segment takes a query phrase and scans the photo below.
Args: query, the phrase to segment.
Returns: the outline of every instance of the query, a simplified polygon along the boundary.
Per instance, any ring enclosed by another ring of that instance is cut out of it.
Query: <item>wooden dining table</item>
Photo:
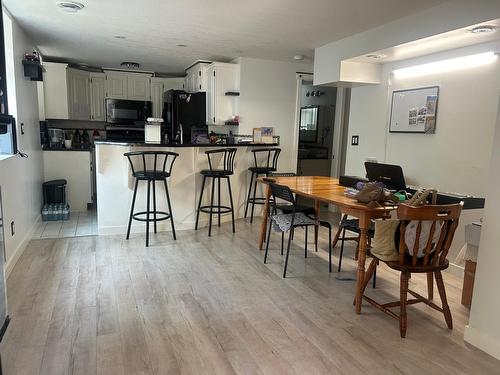
[[[271,191],[268,184],[272,180],[277,184],[288,186],[292,192],[299,196],[305,197],[314,200],[315,204],[315,208],[318,216],[320,215],[320,205],[322,202],[334,205],[338,207],[342,213],[358,218],[359,222],[360,235],[357,270],[355,304],[355,309],[357,314],[361,313],[362,290],[363,281],[365,276],[365,266],[367,247],[367,234],[370,227],[372,219],[384,218],[390,216],[390,211],[395,209],[397,206],[388,206],[372,208],[366,204],[360,203],[344,194],[346,188],[338,184],[338,179],[329,177],[319,176],[296,176],[292,177],[273,177],[269,178],[261,177],[256,180],[266,185],[265,202],[263,219],[261,223],[260,234],[258,241],[259,249],[262,251],[268,225],[269,200],[271,195]]]

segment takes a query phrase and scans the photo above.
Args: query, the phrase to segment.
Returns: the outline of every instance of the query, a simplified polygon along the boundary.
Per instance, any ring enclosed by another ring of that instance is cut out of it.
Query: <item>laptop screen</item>
[[[365,162],[365,167],[368,180],[374,182],[383,182],[387,189],[392,190],[401,191],[406,189],[406,184],[401,166],[395,165],[386,164],[369,162]]]

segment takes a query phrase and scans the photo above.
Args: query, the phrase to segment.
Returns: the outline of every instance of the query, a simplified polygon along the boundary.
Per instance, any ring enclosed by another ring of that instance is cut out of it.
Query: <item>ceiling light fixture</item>
[[[430,63],[403,68],[394,70],[393,73],[397,78],[403,78],[447,72],[460,70],[485,65],[494,62],[498,56],[493,52],[487,52],[478,54],[456,58],[438,61]]]
[[[304,58],[304,55],[298,54],[293,57],[295,59],[293,60],[299,61],[304,60],[305,56]]]
[[[56,1],[57,6],[66,12],[71,13],[75,13],[81,10],[85,7],[84,5],[78,2],[72,1],[58,1],[57,3]]]
[[[495,31],[497,27],[493,25],[479,25],[481,26],[477,26],[469,30],[472,33],[476,34],[487,33]]]
[[[126,36],[120,35],[116,35],[112,37],[116,39],[125,40],[126,38]]]
[[[384,55],[385,54],[369,54],[364,57],[366,57],[372,59],[382,59],[388,56]]]
[[[125,68],[128,69],[139,69],[140,65],[139,63],[135,62],[129,62],[125,61],[120,64],[120,66]]]

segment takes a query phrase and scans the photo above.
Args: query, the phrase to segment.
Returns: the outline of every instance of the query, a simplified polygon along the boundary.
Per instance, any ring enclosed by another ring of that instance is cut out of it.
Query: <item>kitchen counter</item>
[[[118,234],[122,235],[126,234],[130,207],[133,195],[134,179],[131,175],[130,165],[124,153],[131,151],[150,150],[172,151],[180,154],[173,165],[172,174],[168,181],[176,230],[194,229],[196,215],[196,211],[203,178],[199,171],[208,168],[208,161],[205,152],[209,148],[237,147],[234,164],[234,173],[231,177],[231,184],[236,218],[244,217],[245,202],[250,178],[249,167],[254,165],[252,150],[256,147],[266,147],[277,146],[277,144],[257,144],[215,145],[208,144],[192,145],[156,145],[132,142],[96,141],[96,166],[98,234]],[[136,211],[144,211],[146,204],[147,184],[140,182],[138,188],[136,204]],[[157,204],[157,210],[168,212],[163,185],[158,183],[156,188]],[[133,221],[131,229],[132,233],[145,233],[145,226],[143,222]],[[223,181],[221,185],[221,196],[223,205],[228,205],[227,183]],[[158,231],[170,231],[169,221],[158,222]],[[200,216],[199,228],[208,224],[208,215],[203,213]],[[204,204],[207,204],[211,189],[207,182],[204,194]],[[260,215],[263,207],[258,205],[255,209],[255,215]],[[222,222],[231,220],[231,215],[222,215]],[[264,196],[259,183],[258,190],[258,196]],[[216,163],[220,161],[214,156],[212,163]]]
[[[42,151],[69,151],[67,152],[74,151],[79,151],[88,152],[93,151],[94,147],[90,146],[91,147],[77,148],[73,148],[67,149],[63,147],[61,148],[56,148],[43,146],[42,149]]]
[[[278,146],[280,143],[246,143],[224,144],[153,144],[141,142],[133,141],[121,141],[107,140],[105,141],[95,141],[95,145],[114,145],[134,147],[162,147],[175,148],[198,147],[241,147],[256,146],[269,147]]]

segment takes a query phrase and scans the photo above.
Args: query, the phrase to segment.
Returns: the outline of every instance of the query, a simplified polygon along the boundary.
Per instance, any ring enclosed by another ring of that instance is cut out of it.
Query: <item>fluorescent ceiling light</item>
[[[434,74],[465,69],[485,65],[494,62],[497,56],[494,52],[483,53],[439,61],[431,63],[413,66],[405,68],[397,69],[393,71],[394,75],[398,78],[404,78],[417,76]]]

